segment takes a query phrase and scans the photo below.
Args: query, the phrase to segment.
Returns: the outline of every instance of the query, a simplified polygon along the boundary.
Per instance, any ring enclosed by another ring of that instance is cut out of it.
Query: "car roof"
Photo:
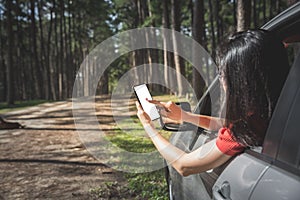
[[[294,34],[299,34],[300,30],[300,2],[298,2],[293,5],[279,14],[264,25],[260,28],[274,32],[282,39],[286,39],[284,38],[289,35],[290,36]]]
[[[298,2],[293,5],[279,14],[264,25],[261,28],[266,30],[275,31],[282,28],[282,27],[287,25],[289,24],[293,24],[293,21],[299,21],[300,13],[300,2]]]

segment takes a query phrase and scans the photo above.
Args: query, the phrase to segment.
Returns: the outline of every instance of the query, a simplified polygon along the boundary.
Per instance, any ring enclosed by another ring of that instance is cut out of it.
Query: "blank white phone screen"
[[[152,121],[153,120],[157,119],[161,116],[160,115],[155,105],[148,102],[146,99],[151,100],[152,100],[151,94],[150,93],[146,85],[145,84],[141,84],[143,85],[134,86],[134,89],[136,94],[143,109],[150,117]]]

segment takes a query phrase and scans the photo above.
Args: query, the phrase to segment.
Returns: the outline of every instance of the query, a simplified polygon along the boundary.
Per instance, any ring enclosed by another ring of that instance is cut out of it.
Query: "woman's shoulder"
[[[227,155],[233,156],[238,154],[244,151],[245,147],[244,145],[237,142],[234,136],[230,130],[231,129],[225,128],[227,127],[223,127],[219,129],[219,131],[218,136],[216,140],[216,144],[219,150],[223,153]]]

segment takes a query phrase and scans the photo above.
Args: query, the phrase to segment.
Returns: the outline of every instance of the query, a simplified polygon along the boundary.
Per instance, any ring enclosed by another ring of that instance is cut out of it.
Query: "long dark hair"
[[[239,32],[230,36],[226,44],[219,52],[218,62],[220,79],[222,79],[221,84],[225,86],[226,109],[225,118],[225,126],[229,128],[237,141],[248,146],[257,146],[262,144],[267,127],[289,70],[287,55],[283,45],[272,33],[262,30],[247,30],[249,31]]]

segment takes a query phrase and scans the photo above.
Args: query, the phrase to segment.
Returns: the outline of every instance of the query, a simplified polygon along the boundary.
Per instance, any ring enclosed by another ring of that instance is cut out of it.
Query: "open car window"
[[[295,90],[293,94],[294,96],[292,103],[291,101],[290,109],[288,113],[288,120],[284,127],[283,135],[279,143],[279,147],[276,159],[280,162],[282,162],[288,166],[299,170],[300,166],[300,134],[299,136],[300,128],[299,120],[300,118],[300,83],[297,84],[297,82],[292,80],[294,84],[294,88],[290,87],[291,90]],[[289,58],[293,64],[293,68],[291,72],[295,79],[299,79],[300,75],[300,34],[293,38],[294,40],[287,44],[289,51]]]

